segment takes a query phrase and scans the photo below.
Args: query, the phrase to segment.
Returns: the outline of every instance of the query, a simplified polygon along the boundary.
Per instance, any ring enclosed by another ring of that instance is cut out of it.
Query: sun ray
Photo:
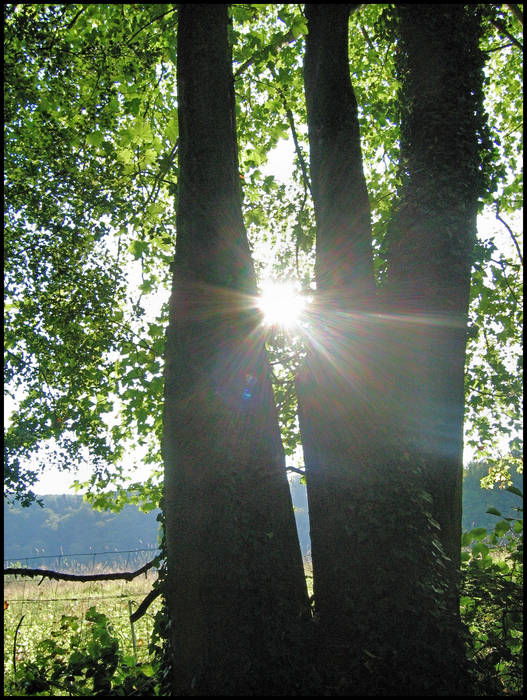
[[[262,284],[261,294],[258,301],[258,306],[263,315],[263,324],[271,326],[279,326],[283,328],[290,329],[299,323],[305,308],[306,300],[299,292],[297,286],[291,282],[277,282],[269,280]]]

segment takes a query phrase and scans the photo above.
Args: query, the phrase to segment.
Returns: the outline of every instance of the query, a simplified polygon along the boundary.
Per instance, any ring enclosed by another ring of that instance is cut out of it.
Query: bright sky
[[[262,289],[262,300],[260,306],[266,321],[271,324],[290,326],[295,323],[306,302],[297,296],[296,291],[293,284],[286,284],[278,287],[264,283]],[[38,484],[34,487],[34,491],[39,494],[62,493],[68,492],[72,483],[76,479],[83,481],[89,478],[89,467],[84,467],[75,472],[61,472],[52,468],[47,468],[45,475]],[[294,148],[291,140],[287,141],[280,141],[276,149],[271,153],[268,163],[263,169],[264,175],[273,174],[280,182],[285,182],[289,179],[292,168],[294,153]],[[508,250],[513,244],[505,230],[494,219],[486,220],[481,217],[478,222],[479,232],[485,236],[497,232],[495,238],[497,245]],[[163,298],[152,299],[148,310],[155,315],[165,296],[163,293]],[[12,410],[14,404],[8,397],[4,397],[4,414],[7,418]],[[144,471],[137,471],[131,474],[131,480],[140,480],[149,476],[146,467]],[[474,456],[465,448],[464,462],[468,463]],[[140,457],[138,453],[135,461],[140,462]],[[521,219],[518,223],[521,229]]]

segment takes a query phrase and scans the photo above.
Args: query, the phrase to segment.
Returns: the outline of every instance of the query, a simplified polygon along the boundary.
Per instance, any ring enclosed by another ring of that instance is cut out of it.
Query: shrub
[[[519,517],[504,517],[496,508],[489,508],[487,512],[500,518],[493,529],[477,528],[463,534],[461,609],[461,614],[470,632],[471,639],[469,654],[477,684],[484,695],[523,695],[523,529],[522,508],[516,508]],[[514,487],[508,487],[510,491],[521,497],[523,493]]]
[[[86,613],[85,619],[88,623],[88,633],[81,634],[81,620],[75,616],[63,615],[58,629],[51,631],[51,637],[39,641],[35,660],[22,661],[18,666],[13,678],[9,680],[5,689],[5,695],[71,695],[76,696],[99,695],[128,696],[158,695],[154,669],[150,663],[136,664],[134,656],[124,656],[120,653],[118,640],[113,633],[107,616],[96,611],[92,606]]]

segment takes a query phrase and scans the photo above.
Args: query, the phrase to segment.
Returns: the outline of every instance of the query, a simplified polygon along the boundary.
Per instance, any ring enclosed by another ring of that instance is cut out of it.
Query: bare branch
[[[138,607],[136,611],[130,615],[130,620],[132,623],[135,622],[143,616],[146,612],[148,608],[157,597],[163,592],[161,588],[155,588],[150,591]]]
[[[303,476],[306,474],[305,469],[295,468],[297,467],[288,466],[290,467],[286,467],[286,471],[289,471],[297,473]]]
[[[516,237],[509,225],[505,221],[504,219],[500,217],[499,208],[499,203],[495,201],[496,212],[495,216],[498,221],[506,228],[516,248],[521,263],[523,266],[523,259],[520,247]]]
[[[14,567],[4,569],[4,575],[9,574],[33,577],[41,576],[43,578],[48,578],[58,580],[84,582],[108,580],[116,580],[123,579],[129,581],[146,572],[154,566],[155,560],[152,560],[135,572],[123,572],[103,574],[82,575],[72,574],[43,569],[20,568]]]
[[[295,148],[299,161],[301,167],[305,190],[307,188],[313,197],[307,166],[301,150],[294,120],[294,116],[289,106],[285,95],[279,85],[276,74],[273,68],[269,67],[276,84],[275,87],[280,96],[289,124]]]

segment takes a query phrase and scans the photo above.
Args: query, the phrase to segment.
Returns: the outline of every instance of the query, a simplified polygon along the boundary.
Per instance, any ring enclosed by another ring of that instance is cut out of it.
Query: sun
[[[291,282],[277,282],[268,280],[263,283],[261,289],[261,294],[258,301],[258,306],[263,314],[263,324],[271,326],[279,326],[285,328],[291,328],[296,325],[300,320],[305,307],[306,301],[304,297],[300,294],[296,285]]]

